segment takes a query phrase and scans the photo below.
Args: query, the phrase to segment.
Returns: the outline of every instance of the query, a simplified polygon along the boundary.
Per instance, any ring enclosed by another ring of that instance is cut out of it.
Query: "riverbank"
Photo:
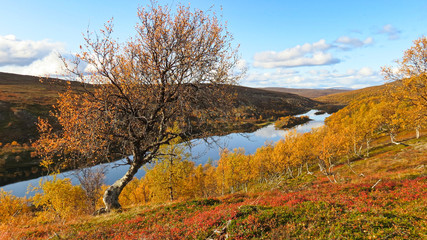
[[[190,155],[192,155],[191,159],[196,165],[200,164],[204,164],[210,160],[214,162],[219,159],[220,148],[227,148],[231,150],[238,148],[244,148],[247,154],[253,154],[259,147],[263,146],[267,142],[276,142],[286,136],[286,131],[282,130],[276,129],[272,123],[265,121],[265,123],[257,123],[257,130],[249,133],[232,133],[221,136],[214,136],[210,144],[202,140],[195,139],[191,141]],[[123,175],[128,168],[128,165],[112,167],[117,164],[126,164],[120,160],[115,163],[109,163],[99,165],[104,166],[107,170],[105,183],[108,185],[112,184],[116,180],[123,176]],[[30,179],[13,183],[0,187],[5,189],[7,191],[13,191],[13,194],[17,196],[32,196],[27,193],[27,186],[30,184],[37,186],[41,177]],[[311,110],[311,111],[304,113],[314,120],[306,124],[294,127],[299,132],[307,132],[316,127],[322,126],[325,118],[329,116],[328,114],[322,115],[315,115],[316,110]],[[63,173],[63,174],[59,176],[72,178],[73,184],[78,184],[78,181],[72,173],[72,171]],[[135,177],[141,178],[146,172],[141,168]]]
[[[21,144],[15,141],[14,142],[5,144],[0,142],[0,187],[17,182],[33,179],[47,174],[47,170],[40,166],[41,159],[34,154],[34,148],[32,148],[30,144],[25,143]],[[211,126],[205,129],[209,137],[214,136],[225,136],[234,133],[251,133],[274,122],[278,116],[271,116],[264,118],[257,118],[251,115],[247,115],[246,117],[238,119],[234,122],[226,123],[218,122]],[[298,110],[293,110],[292,114],[300,114],[307,111],[302,108]],[[71,167],[67,169],[61,169],[61,171],[68,171],[73,170]]]

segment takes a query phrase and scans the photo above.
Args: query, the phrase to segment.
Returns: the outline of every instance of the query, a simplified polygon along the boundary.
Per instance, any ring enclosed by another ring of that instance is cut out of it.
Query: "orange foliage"
[[[26,198],[20,198],[16,197],[10,193],[5,191],[2,189],[0,189],[0,223],[5,223],[13,221],[16,217],[28,214],[30,212],[30,208],[28,204],[28,202]]]
[[[397,60],[396,62],[397,66],[395,68],[391,67],[383,67],[382,71],[386,79],[394,82],[393,86],[396,90],[395,93],[399,99],[409,101],[414,105],[423,106],[425,111],[427,107],[427,90],[426,92],[427,84],[427,37],[423,36],[413,41],[413,46],[405,51],[402,60]]]

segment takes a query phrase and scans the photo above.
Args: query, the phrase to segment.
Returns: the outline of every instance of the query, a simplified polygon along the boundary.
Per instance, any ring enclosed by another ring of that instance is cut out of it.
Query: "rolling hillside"
[[[322,96],[314,98],[314,100],[329,104],[333,104],[346,105],[353,100],[362,97],[366,97],[374,95],[378,93],[384,92],[386,89],[386,85],[380,85],[378,86],[369,87],[365,88],[356,90],[337,93]]]
[[[0,142],[5,143],[16,141],[21,143],[36,139],[36,129],[35,122],[38,116],[47,117],[54,103],[59,91],[65,91],[65,81],[60,81],[54,85],[52,79],[47,80],[46,83],[41,84],[38,77],[18,75],[5,73],[0,73]]]
[[[349,91],[351,90],[341,89],[332,89],[334,88],[328,89],[297,89],[289,88],[273,87],[269,87],[267,88],[263,88],[263,89],[276,92],[282,92],[296,94],[304,97],[311,98],[315,98],[327,95],[339,93],[344,93]]]
[[[54,79],[48,79],[41,83],[38,77],[20,75],[5,73],[0,73],[0,142],[5,143],[16,141],[20,143],[24,143],[33,140],[37,137],[35,122],[39,116],[47,117],[49,112],[56,101],[58,92],[65,91],[68,85],[76,88],[79,84],[62,80]],[[318,102],[300,96],[288,93],[283,93],[237,86],[234,86],[237,96],[236,108],[240,112],[243,119],[258,118],[261,116],[265,119],[284,115],[301,113],[315,106]]]
[[[305,97],[300,96],[295,94],[282,92],[276,92],[260,89],[238,86],[234,86],[235,90],[237,94],[237,99],[236,108],[244,108],[249,109],[253,112],[252,116],[257,117],[262,115],[264,119],[274,117],[272,118],[276,118],[280,116],[289,115],[299,114],[304,112],[316,106],[318,102]]]

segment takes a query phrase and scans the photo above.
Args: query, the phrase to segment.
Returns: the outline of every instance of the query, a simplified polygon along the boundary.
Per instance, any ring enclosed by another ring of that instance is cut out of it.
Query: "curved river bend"
[[[188,150],[191,153],[192,159],[197,165],[206,163],[210,159],[215,161],[219,159],[219,155],[220,149],[227,148],[231,150],[240,147],[245,149],[246,154],[251,154],[255,152],[257,148],[263,146],[267,142],[275,142],[285,137],[288,130],[276,130],[273,123],[252,133],[234,133],[224,136],[217,136],[212,138],[217,144],[207,144],[205,141],[198,139],[192,141],[192,147]],[[12,194],[19,197],[35,195],[32,193],[27,193],[27,189],[29,185],[38,186],[40,179],[50,179],[53,177],[47,176],[11,184],[1,187],[6,191],[12,191]],[[128,169],[128,165],[117,165],[124,162],[120,160],[116,162],[103,164],[93,167],[94,168],[105,166],[107,170],[106,174],[105,183],[109,186],[122,176]],[[328,114],[318,115],[313,114],[319,110],[312,110],[302,115],[308,115],[312,121],[305,124],[294,127],[298,132],[302,133],[307,132],[314,128],[324,125],[324,120],[329,116]],[[73,184],[78,184],[78,181],[74,175],[74,171],[59,174],[60,178],[70,177]],[[145,175],[145,171],[141,168],[136,175],[137,179]]]

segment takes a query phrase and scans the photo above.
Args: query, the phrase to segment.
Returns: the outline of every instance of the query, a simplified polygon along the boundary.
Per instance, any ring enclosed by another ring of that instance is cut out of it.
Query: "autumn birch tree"
[[[113,36],[113,25],[111,21],[106,23],[104,29],[95,34],[88,32],[85,37],[86,44],[73,62],[65,62],[73,78],[94,87],[89,90],[81,92],[70,91],[61,94],[53,114],[61,126],[61,131],[54,132],[47,121],[41,119],[39,126],[41,137],[36,144],[39,154],[44,157],[45,163],[60,162],[67,166],[71,164],[82,165],[93,165],[103,161],[125,158],[129,168],[125,175],[105,190],[103,198],[107,211],[121,207],[118,200],[120,193],[141,167],[158,156],[160,147],[178,138],[186,140],[196,137],[204,137],[208,134],[202,131],[211,119],[225,118],[231,104],[231,94],[226,85],[235,84],[240,75],[234,70],[237,62],[237,51],[232,45],[232,37],[214,13],[191,9],[185,6],[178,6],[176,11],[153,3],[150,7],[138,9],[139,23],[135,26],[136,36],[120,44]]]
[[[415,121],[413,122],[418,138],[420,129],[427,121],[427,37],[423,36],[413,41],[413,46],[406,50],[401,60],[396,61],[397,66],[387,66],[382,68],[382,72],[386,80],[393,82],[392,84],[389,84],[395,100],[402,102],[403,101],[413,106],[411,114]]]

